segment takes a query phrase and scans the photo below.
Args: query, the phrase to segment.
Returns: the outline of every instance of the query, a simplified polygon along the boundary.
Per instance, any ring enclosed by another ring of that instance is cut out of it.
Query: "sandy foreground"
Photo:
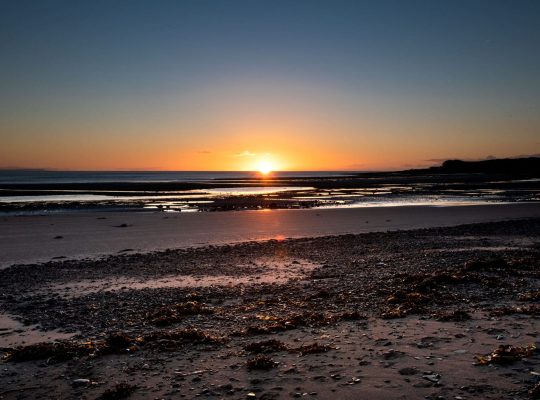
[[[136,252],[261,240],[320,236],[353,233],[449,226],[467,223],[487,222],[507,219],[540,217],[540,203],[522,204],[491,204],[487,205],[436,207],[428,206],[333,209],[246,211],[234,212],[202,213],[143,213],[131,212],[99,213],[85,212],[39,216],[0,216],[0,268],[17,263],[43,262],[56,258],[73,258],[92,257],[128,251]]]
[[[540,368],[540,355],[534,347],[538,341],[540,304],[540,219],[527,219],[403,231],[263,241],[139,253],[127,251],[112,256],[80,260],[55,260],[42,264],[18,265],[0,270],[0,357],[0,398],[167,399],[181,398],[268,399],[286,398],[395,399],[535,399]],[[350,230],[366,217],[375,230],[383,230],[387,219],[396,230],[414,222],[423,226],[429,217],[444,225],[453,214],[456,223],[479,219],[511,218],[510,208],[474,208],[389,210],[384,214],[359,210],[349,216],[354,223],[347,225],[346,214],[336,213]],[[81,231],[136,232],[137,226],[150,228],[149,215],[86,216],[89,226],[80,225]],[[68,233],[56,230],[70,223],[58,216],[47,235],[49,246],[64,241],[50,236]],[[321,210],[302,217],[321,229],[320,234],[341,232],[323,230],[327,225],[315,222],[328,216]],[[293,222],[273,228],[267,237],[294,235]],[[535,207],[516,208],[514,216],[536,212]],[[249,224],[273,214],[249,213]],[[36,232],[46,236],[46,223],[36,224]],[[17,238],[11,229],[14,244],[30,240],[27,236]],[[180,220],[173,220],[168,229],[171,235]],[[279,211],[269,221],[284,221]],[[10,218],[3,222],[12,228],[17,224]],[[120,223],[133,224],[125,228],[112,228]],[[108,237],[120,241],[118,232]],[[229,229],[238,232],[238,227],[229,223]],[[36,239],[37,247],[47,247]]]

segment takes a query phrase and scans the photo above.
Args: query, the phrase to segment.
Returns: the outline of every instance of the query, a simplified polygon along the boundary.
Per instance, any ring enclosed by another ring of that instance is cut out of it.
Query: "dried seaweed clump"
[[[80,343],[71,341],[61,341],[49,343],[41,343],[25,346],[21,346],[8,350],[2,359],[7,362],[21,362],[35,360],[46,359],[50,362],[59,362],[85,356],[96,356],[112,354],[128,354],[139,350],[142,346],[146,346],[163,350],[175,350],[186,343],[199,344],[211,344],[222,343],[225,339],[194,328],[159,331],[135,338],[129,336],[122,332],[113,333],[103,340],[95,341],[89,341]]]
[[[141,338],[132,338],[121,332],[110,334],[105,340],[80,342],[68,341],[46,342],[25,346],[21,346],[8,350],[2,359],[9,362],[21,362],[35,360],[46,359],[50,362],[58,362],[65,361],[84,356],[131,353],[138,350],[142,340]]]
[[[486,356],[476,356],[477,361],[476,365],[503,364],[509,364],[522,359],[528,357],[532,356],[536,350],[536,346],[532,343],[531,345],[522,347],[509,345],[501,345],[495,350],[490,354]]]
[[[540,315],[540,306],[536,305],[527,305],[529,306],[509,307],[503,307],[495,309],[490,312],[490,316],[501,316],[517,314],[534,315]]]
[[[399,290],[388,297],[386,300],[391,305],[381,316],[386,319],[400,318],[410,314],[420,313],[425,311],[424,304],[426,303],[431,299],[428,295],[420,293],[416,291],[410,292],[406,292]]]
[[[56,341],[58,342],[46,343],[39,343],[25,346],[21,346],[8,350],[3,357],[3,360],[7,362],[22,362],[36,360],[41,360],[45,359],[49,362],[58,362],[65,361],[92,353],[95,349],[95,345],[91,342],[83,343],[79,343],[68,341]]]
[[[274,362],[270,357],[263,355],[259,355],[259,356],[249,359],[246,363],[248,369],[265,370],[269,370],[277,366],[278,363]]]
[[[532,292],[523,293],[519,296],[519,300],[522,301],[528,301],[535,302],[540,301],[540,291],[534,291]]]
[[[473,260],[466,262],[463,269],[470,271],[488,271],[501,269],[505,269],[509,267],[508,263],[503,259],[499,257],[489,257],[489,258]]]
[[[320,326],[331,325],[344,320],[354,320],[367,319],[364,315],[355,310],[352,311],[348,310],[343,312],[334,314],[326,314],[315,312],[309,312],[302,314],[295,314],[285,317],[281,317],[258,315],[257,319],[272,322],[262,325],[252,325],[247,327],[245,333],[250,334],[265,334],[278,332],[297,328],[301,326]]]
[[[300,355],[313,354],[326,352],[330,350],[331,350],[331,346],[327,345],[321,345],[316,342],[313,343],[308,345],[303,345],[297,348],[291,349],[291,352],[296,352],[302,354]]]
[[[225,338],[212,335],[210,333],[194,328],[188,328],[186,329],[179,329],[164,331],[159,331],[153,332],[142,337],[141,340],[142,344],[164,351],[173,351],[186,344],[217,344],[225,342]]]
[[[149,316],[149,320],[156,326],[168,326],[183,320],[186,316],[206,314],[211,314],[215,311],[204,304],[197,301],[188,301],[186,302],[177,303],[167,307],[160,308]]]
[[[115,354],[132,353],[139,350],[139,345],[142,344],[142,338],[133,338],[122,332],[117,332],[111,334],[106,338],[104,342],[100,342],[96,345],[96,349],[99,353],[104,354]]]
[[[285,343],[274,339],[263,341],[258,342],[254,342],[244,346],[244,350],[253,353],[257,354],[264,353],[269,353],[286,350],[288,349]]]
[[[540,399],[540,382],[537,382],[528,392],[529,396],[531,399],[536,400]]]
[[[118,400],[123,399],[128,397],[137,389],[137,385],[132,385],[125,383],[120,383],[111,388],[106,390],[97,400]]]
[[[436,313],[433,315],[436,320],[444,322],[453,321],[458,321],[456,322],[469,320],[471,319],[471,315],[465,311],[461,310],[455,310],[451,312],[442,312]]]

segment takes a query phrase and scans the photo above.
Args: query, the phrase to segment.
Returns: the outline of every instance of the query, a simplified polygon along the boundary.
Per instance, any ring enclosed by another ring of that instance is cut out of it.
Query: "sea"
[[[491,203],[522,202],[540,202],[540,186],[538,180],[508,181],[502,188],[499,182],[487,182],[472,185],[459,182],[455,185],[442,185],[424,180],[420,177],[417,181],[398,184],[383,180],[375,186],[365,179],[354,187],[348,185],[355,172],[344,171],[280,171],[271,173],[272,185],[260,186],[249,178],[261,178],[260,172],[238,171],[65,171],[43,170],[0,170],[0,215],[57,213],[66,211],[117,210],[180,212],[193,212],[232,209],[236,210],[264,208],[273,202],[272,207],[299,208],[319,207],[324,208],[420,206],[461,206]],[[188,183],[212,183],[201,189],[169,190],[144,189],[144,183]],[[310,187],[310,178],[332,178],[333,186],[326,188]],[[142,189],[123,190],[121,183],[142,183]],[[97,184],[92,188],[62,186],[66,184]],[[254,204],[249,200],[258,197],[267,197],[268,201]],[[224,198],[233,199],[227,206],[215,206]],[[112,188],[96,189],[100,183],[111,184]],[[293,185],[287,178],[300,178]],[[340,182],[347,183],[342,188]]]
[[[142,183],[147,182],[151,183],[164,182],[204,182],[220,180],[228,180],[252,178],[260,177],[260,173],[253,171],[66,171],[44,170],[0,170],[0,184],[50,184],[73,183],[126,183]],[[337,177],[350,175],[355,172],[317,171],[278,171],[270,173],[273,178],[301,178],[324,177]]]

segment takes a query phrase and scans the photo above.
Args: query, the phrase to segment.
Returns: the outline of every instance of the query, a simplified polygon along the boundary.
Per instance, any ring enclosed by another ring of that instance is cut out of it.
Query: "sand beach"
[[[424,399],[528,399],[540,372],[540,358],[536,352],[538,329],[540,211],[534,203],[470,207],[389,207],[385,209],[297,210],[187,214],[163,220],[163,213],[93,214],[10,217],[2,219],[2,269],[0,273],[2,328],[0,335],[2,366],[0,399],[61,398],[223,398],[240,399],[317,398]]]

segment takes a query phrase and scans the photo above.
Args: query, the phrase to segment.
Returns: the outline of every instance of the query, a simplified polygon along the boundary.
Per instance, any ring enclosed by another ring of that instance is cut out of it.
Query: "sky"
[[[488,157],[510,157],[540,153],[540,0],[396,1],[205,0],[151,1],[126,0],[58,1],[0,0],[0,168],[15,167],[83,170],[254,170],[262,167],[283,170],[379,170],[429,166],[448,158],[481,159]]]

